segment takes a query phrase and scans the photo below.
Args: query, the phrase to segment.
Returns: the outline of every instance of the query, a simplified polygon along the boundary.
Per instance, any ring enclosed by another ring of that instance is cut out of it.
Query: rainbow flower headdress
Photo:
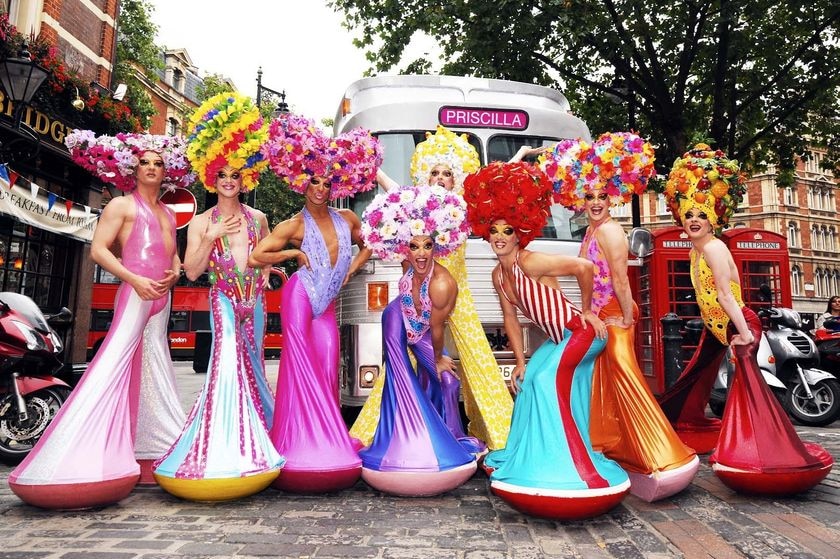
[[[664,195],[677,225],[682,225],[685,214],[693,207],[706,213],[717,234],[727,227],[730,219],[737,209],[746,191],[745,180],[737,161],[728,159],[721,150],[713,150],[706,144],[700,143],[675,161],[664,188]]]
[[[185,148],[184,142],[181,138],[162,135],[127,133],[120,133],[114,136],[102,135],[98,136],[91,130],[75,130],[65,137],[65,144],[69,150],[73,161],[105,182],[112,184],[122,191],[131,192],[136,186],[135,172],[139,162],[139,157],[145,152],[150,151],[160,154],[163,160],[165,172],[163,186],[169,188],[190,186],[195,180],[195,174],[190,171],[190,167],[184,152]]]
[[[464,197],[467,204],[467,219],[474,233],[489,241],[490,236],[489,229],[494,222],[503,219],[516,230],[522,248],[540,234],[547,221],[552,200],[552,185],[546,175],[533,165],[523,162],[512,163],[494,162],[467,177],[464,184]]]
[[[584,140],[563,140],[539,157],[538,164],[554,184],[555,201],[567,208],[576,211],[583,211],[585,194],[597,190],[603,190],[609,195],[612,203],[618,205],[628,202],[633,194],[640,194],[647,188],[648,182],[655,174],[653,147],[637,135],[629,132],[612,132],[603,134],[592,144]]]
[[[435,185],[431,186],[402,186],[385,193],[378,194],[368,206],[362,217],[361,233],[365,243],[382,260],[400,262],[407,257],[409,241],[415,236],[430,236],[434,242],[435,256],[445,256],[463,244],[468,237],[469,229],[466,220],[466,206],[462,196]]]
[[[252,103],[251,99],[236,92],[224,92],[209,98],[197,108],[190,119],[187,143],[187,155],[205,188],[211,192],[216,192],[215,184],[217,172],[228,164],[242,174],[242,186],[247,192],[256,187],[259,174],[268,164],[260,150],[263,144],[267,141],[268,135],[257,107]]]
[[[480,166],[480,160],[477,151],[468,141],[466,135],[458,135],[446,128],[439,125],[434,134],[427,132],[427,139],[417,145],[411,159],[410,173],[415,185],[428,185],[431,171],[436,165],[445,165],[452,169],[456,192],[463,193],[463,184],[467,175],[477,171]]]
[[[382,162],[382,151],[378,140],[365,129],[357,128],[334,138],[328,137],[309,120],[298,115],[286,115],[272,121],[269,127],[269,140],[262,148],[272,170],[287,181],[291,190],[304,194],[313,176],[328,177],[331,183],[331,199],[346,197],[369,190],[375,186],[376,172]]]

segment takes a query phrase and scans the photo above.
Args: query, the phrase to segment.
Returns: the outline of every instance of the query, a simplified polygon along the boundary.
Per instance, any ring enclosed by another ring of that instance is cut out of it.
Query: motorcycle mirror
[[[59,312],[56,318],[63,322],[70,322],[73,318],[73,313],[66,307],[62,307]]]
[[[644,258],[652,253],[652,236],[649,230],[639,227],[631,229],[629,236],[629,251],[638,258]]]

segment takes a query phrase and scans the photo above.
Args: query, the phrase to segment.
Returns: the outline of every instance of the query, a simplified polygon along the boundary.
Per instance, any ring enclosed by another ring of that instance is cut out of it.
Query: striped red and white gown
[[[491,453],[485,458],[485,466],[494,469],[490,480],[523,487],[586,492],[629,484],[627,475],[620,466],[592,449],[589,435],[590,401],[594,360],[604,347],[604,340],[596,338],[594,328],[584,326],[580,310],[573,305],[560,290],[544,285],[529,277],[521,269],[517,262],[512,269],[520,301],[519,309],[550,337],[531,357],[514,406],[510,434],[505,448]]]

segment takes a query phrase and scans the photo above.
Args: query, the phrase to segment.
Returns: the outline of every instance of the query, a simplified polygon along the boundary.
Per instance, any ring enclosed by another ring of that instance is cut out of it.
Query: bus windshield
[[[426,139],[426,131],[401,131],[399,132],[385,132],[377,134],[385,155],[382,169],[399,184],[406,185],[412,184],[410,173],[410,161],[416,145]],[[523,146],[549,146],[559,141],[558,138],[518,135],[510,135],[502,133],[491,136],[487,142],[487,146],[482,146],[482,140],[474,134],[466,133],[468,140],[478,151],[482,164],[486,164],[483,154],[487,154],[490,161],[508,161]],[[551,214],[540,238],[568,240],[582,240],[586,219],[556,204],[551,206]],[[358,195],[349,200],[351,209],[360,217],[369,203],[377,193],[378,188]]]

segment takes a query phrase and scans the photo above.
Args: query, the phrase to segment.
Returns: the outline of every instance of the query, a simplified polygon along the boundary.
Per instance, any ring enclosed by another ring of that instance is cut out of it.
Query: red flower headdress
[[[524,162],[510,163],[494,162],[467,177],[464,183],[465,192],[464,197],[467,204],[467,219],[474,233],[489,241],[489,228],[497,220],[503,219],[515,229],[519,238],[520,246],[524,247],[541,232],[547,221],[551,204],[552,186],[546,175],[534,166]]]

